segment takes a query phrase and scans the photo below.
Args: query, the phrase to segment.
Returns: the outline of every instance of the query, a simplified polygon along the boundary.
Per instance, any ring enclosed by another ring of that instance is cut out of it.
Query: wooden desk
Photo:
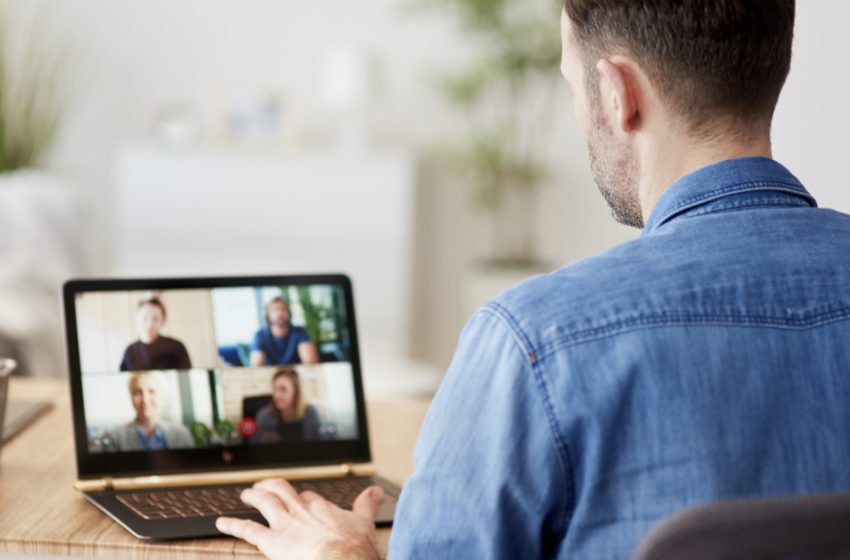
[[[256,557],[261,555],[254,547],[234,539],[223,538],[157,543],[140,542],[85,500],[72,486],[75,479],[75,465],[69,394],[65,380],[54,380],[13,378],[10,390],[11,397],[21,399],[51,399],[55,407],[0,451],[0,553],[19,553],[95,557],[147,558]],[[428,405],[426,399],[369,402],[368,411],[374,461],[379,474],[397,483],[403,482],[412,472],[412,451]],[[379,535],[385,555],[390,529],[380,529]]]

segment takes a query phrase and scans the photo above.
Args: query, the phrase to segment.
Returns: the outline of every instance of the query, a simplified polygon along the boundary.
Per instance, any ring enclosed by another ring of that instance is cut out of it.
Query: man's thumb
[[[383,489],[379,486],[370,486],[358,495],[353,504],[353,512],[358,515],[374,523],[378,511],[385,498]]]

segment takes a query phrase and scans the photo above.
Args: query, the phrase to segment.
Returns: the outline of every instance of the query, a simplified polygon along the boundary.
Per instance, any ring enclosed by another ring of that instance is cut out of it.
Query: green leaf
[[[12,3],[4,3],[0,9],[0,172],[36,165],[53,140],[57,128],[60,111],[60,103],[55,86],[63,55],[48,51],[44,46],[46,42],[39,39],[39,33],[46,34],[45,29],[37,27],[45,21],[40,17],[49,8],[44,4],[40,5],[30,14],[31,21],[21,21],[20,12],[16,14],[17,18],[13,21]],[[16,49],[10,49],[14,42]]]
[[[446,98],[452,102],[463,107],[467,107],[474,104],[482,98],[491,80],[491,76],[486,67],[481,65],[452,75],[443,76],[440,82],[441,89]]]

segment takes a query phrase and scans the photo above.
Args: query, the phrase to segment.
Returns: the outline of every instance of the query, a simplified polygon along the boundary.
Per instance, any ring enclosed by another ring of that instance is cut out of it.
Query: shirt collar
[[[662,225],[686,213],[694,208],[719,199],[742,193],[760,191],[771,191],[785,193],[790,197],[797,197],[810,206],[817,207],[816,201],[793,175],[783,166],[774,160],[763,157],[750,157],[727,160],[704,167],[681,178],[672,184],[657,203],[645,225],[642,236],[648,235]]]

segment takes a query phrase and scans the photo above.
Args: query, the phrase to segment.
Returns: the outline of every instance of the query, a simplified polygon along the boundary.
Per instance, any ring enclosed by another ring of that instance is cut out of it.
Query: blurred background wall
[[[4,249],[19,266],[13,272],[4,258],[6,296],[0,296],[0,333],[29,355],[29,370],[38,375],[63,371],[43,353],[57,353],[61,322],[58,307],[43,305],[40,329],[26,323],[28,295],[7,278],[39,276],[56,290],[62,275],[280,273],[339,268],[355,268],[361,326],[372,339],[364,342],[367,373],[370,361],[392,364],[372,384],[392,386],[391,372],[427,378],[423,391],[433,386],[448,363],[462,325],[477,305],[521,276],[584,258],[638,234],[611,221],[590,177],[585,147],[575,128],[569,93],[555,78],[544,105],[552,131],[524,139],[548,167],[530,200],[504,217],[481,211],[467,177],[454,173],[438,154],[447,141],[465,138],[467,123],[437,85],[440,76],[476,59],[485,47],[447,10],[421,10],[401,0],[209,1],[54,0],[39,2],[6,2],[6,60],[49,66],[46,88],[55,95],[59,118],[51,144],[39,163],[73,200],[53,205],[74,210],[60,231],[65,244],[52,253],[33,244],[23,225],[5,233]],[[850,51],[850,39],[842,27],[850,18],[850,4],[837,0],[799,2],[794,61],[777,113],[774,134],[775,157],[795,171],[823,205],[850,212],[850,191],[843,163],[850,108],[844,100],[850,80],[842,55]],[[505,242],[499,231],[524,218],[532,223],[534,262],[504,272],[480,264]],[[247,258],[215,259],[216,250],[197,246],[213,236],[220,245],[233,231]],[[133,242],[162,230],[176,241],[137,258]],[[337,218],[331,224],[317,208],[337,200],[369,223]],[[322,200],[305,203],[317,215],[315,228],[298,221],[299,202],[320,188]],[[346,255],[327,252],[364,228],[372,232]],[[304,244],[270,243],[268,252],[257,250],[258,237],[297,238],[304,231]],[[30,225],[34,233],[64,219],[52,209]],[[251,221],[252,210],[269,193],[261,220]],[[350,196],[376,184],[385,186],[362,197]],[[347,170],[343,176],[321,173],[327,168]],[[307,169],[292,179],[291,168]]]

